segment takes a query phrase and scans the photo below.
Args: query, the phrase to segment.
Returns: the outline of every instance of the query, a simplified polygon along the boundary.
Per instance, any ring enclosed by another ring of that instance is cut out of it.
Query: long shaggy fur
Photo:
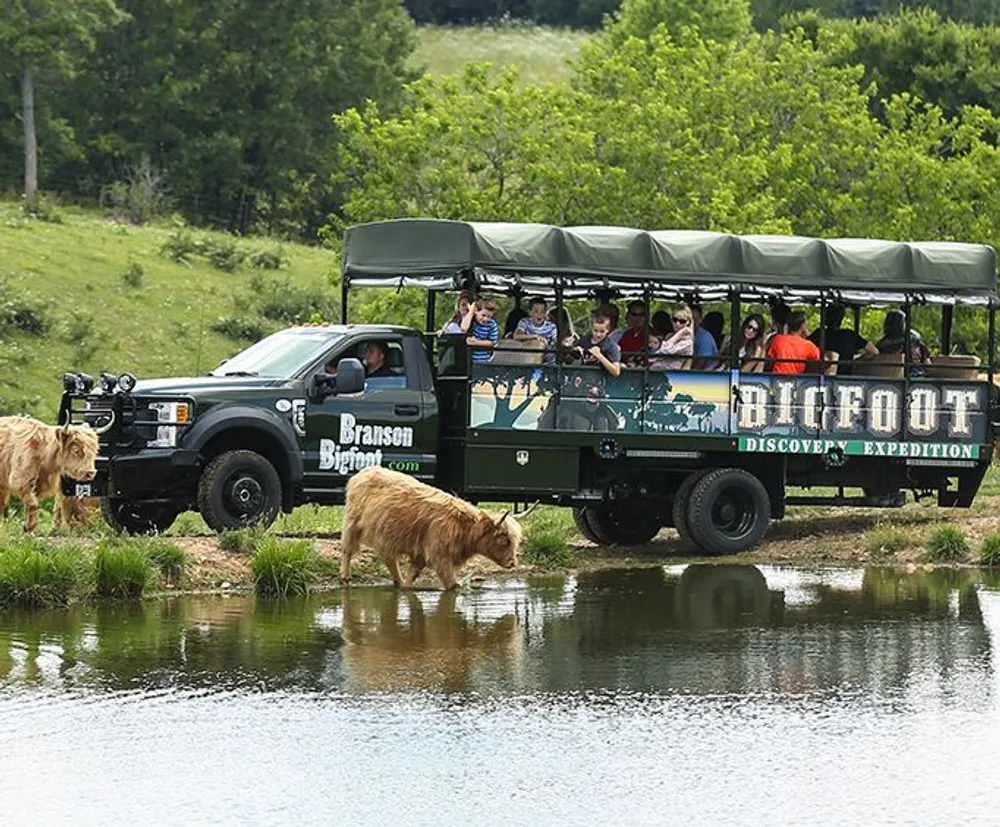
[[[349,480],[346,489],[346,505],[341,544],[341,581],[349,584],[351,559],[364,546],[371,548],[384,559],[395,585],[410,587],[425,567],[433,568],[445,589],[455,588],[457,571],[475,554],[481,554],[499,565],[509,568],[514,566],[522,540],[522,530],[516,520],[505,515],[495,516],[464,501],[401,473],[375,466],[361,471]],[[401,559],[410,560],[410,569],[404,581],[399,569]]]
[[[57,495],[61,476],[86,481],[93,479],[96,473],[95,460],[99,445],[97,434],[86,426],[61,427],[48,425],[28,417],[10,416],[0,418],[0,509],[6,510],[11,493],[18,493],[25,505],[24,530],[30,533],[37,527],[39,501],[42,497]],[[65,520],[67,507],[60,498],[54,513],[54,521],[57,526]]]

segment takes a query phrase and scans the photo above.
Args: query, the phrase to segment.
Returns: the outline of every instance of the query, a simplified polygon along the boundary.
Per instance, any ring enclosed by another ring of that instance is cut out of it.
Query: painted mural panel
[[[828,377],[684,371],[658,372],[625,371],[617,378],[598,368],[564,367],[561,373],[553,367],[477,365],[473,367],[470,419],[471,427],[534,430],[559,430],[687,435],[737,435],[741,451],[786,453],[827,453],[832,449],[851,454],[949,459],[978,457],[978,449],[969,448],[985,442],[987,432],[987,387],[981,383],[888,380],[879,378]]]
[[[473,366],[470,420],[470,427],[641,433],[676,433],[728,434],[730,430],[730,383],[728,374],[681,371],[667,373],[651,372],[644,378],[642,371],[625,371],[616,378],[599,368],[565,367],[560,378],[558,370],[536,366]]]

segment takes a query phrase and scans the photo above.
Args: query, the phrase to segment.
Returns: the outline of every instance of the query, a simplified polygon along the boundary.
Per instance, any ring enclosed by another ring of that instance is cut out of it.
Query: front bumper
[[[146,449],[133,454],[121,454],[114,456],[99,464],[94,480],[86,482],[63,478],[61,491],[68,496],[111,496],[133,501],[145,499],[159,499],[183,489],[197,477],[194,473],[199,464],[200,454],[195,449]]]

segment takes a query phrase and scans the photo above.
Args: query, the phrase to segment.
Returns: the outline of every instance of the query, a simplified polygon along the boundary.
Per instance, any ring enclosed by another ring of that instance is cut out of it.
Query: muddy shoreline
[[[933,505],[910,504],[901,509],[862,509],[792,508],[784,520],[773,522],[765,540],[757,548],[736,556],[705,556],[681,541],[673,529],[664,529],[648,545],[626,549],[601,548],[583,540],[569,542],[575,554],[572,566],[553,568],[521,564],[513,571],[505,571],[482,558],[474,558],[465,569],[463,583],[487,576],[493,579],[542,572],[588,571],[601,568],[659,565],[692,562],[716,562],[754,564],[825,564],[849,566],[882,565],[910,566],[927,564],[924,545],[932,530],[947,523],[962,529],[968,540],[971,554],[945,565],[978,565],[978,550],[985,535],[1000,532],[1000,497],[981,498],[973,508],[965,511],[940,509]],[[168,539],[183,548],[191,558],[182,579],[165,593],[243,590],[253,588],[249,555],[221,550],[216,536],[172,536]],[[339,537],[334,533],[308,535],[328,563],[317,587],[334,589],[339,585],[334,573],[339,562]],[[388,573],[377,559],[367,552],[354,559],[351,576],[355,584],[375,585],[390,584]],[[889,549],[878,543],[887,525],[900,537]],[[425,572],[418,582],[419,587],[437,588],[437,578]]]

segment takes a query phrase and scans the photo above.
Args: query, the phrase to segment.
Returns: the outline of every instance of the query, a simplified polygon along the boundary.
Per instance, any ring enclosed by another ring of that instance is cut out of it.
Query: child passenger
[[[495,303],[489,299],[482,299],[470,305],[469,312],[472,317],[472,321],[467,328],[470,334],[467,339],[467,344],[484,348],[494,348],[499,340],[499,327],[493,317],[495,313]],[[472,361],[478,363],[490,361],[493,355],[491,351],[478,349],[474,349],[471,354]]]
[[[556,345],[557,333],[557,327],[555,323],[547,318],[545,299],[539,297],[533,297],[529,303],[529,315],[519,321],[513,337],[516,340],[533,342],[537,347],[547,349],[543,360],[547,364],[553,364],[555,360],[554,349]]]

